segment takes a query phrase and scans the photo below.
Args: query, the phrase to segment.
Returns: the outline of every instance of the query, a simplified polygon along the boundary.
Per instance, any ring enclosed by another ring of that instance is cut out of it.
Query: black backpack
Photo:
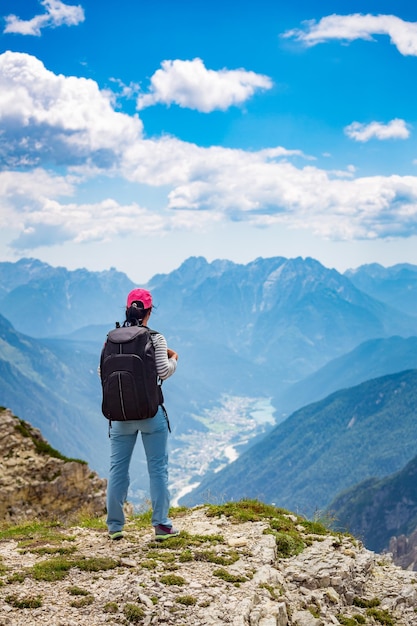
[[[101,354],[100,369],[103,396],[102,403],[102,411],[105,417],[111,421],[119,421],[145,419],[154,417],[160,405],[163,405],[162,381],[158,379],[155,361],[155,352],[151,336],[158,333],[140,325],[124,325],[109,332]]]

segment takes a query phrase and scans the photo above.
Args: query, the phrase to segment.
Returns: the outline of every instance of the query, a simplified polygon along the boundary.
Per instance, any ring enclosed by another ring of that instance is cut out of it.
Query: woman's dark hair
[[[147,314],[151,309],[151,308],[144,309],[143,302],[140,301],[136,301],[131,304],[131,306],[126,309],[126,322],[133,324],[140,324]]]

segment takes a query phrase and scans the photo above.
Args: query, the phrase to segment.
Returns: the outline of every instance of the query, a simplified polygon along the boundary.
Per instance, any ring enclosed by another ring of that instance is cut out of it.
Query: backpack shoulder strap
[[[151,336],[151,340],[153,336],[159,335],[161,334],[160,332],[153,329],[147,328]],[[158,375],[158,383],[161,387],[163,383],[163,381]]]

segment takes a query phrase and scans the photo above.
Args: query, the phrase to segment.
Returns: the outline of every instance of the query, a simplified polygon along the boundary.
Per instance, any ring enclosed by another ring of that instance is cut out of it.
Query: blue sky
[[[417,263],[417,109],[416,105],[417,9],[408,1],[329,1],[295,0],[289,3],[267,0],[254,2],[162,0],[85,0],[75,4],[58,0],[2,0],[1,5],[0,93],[0,260],[14,260],[29,255],[55,265],[100,270],[115,266],[140,284],[157,273],[171,271],[189,256],[200,255],[246,263],[260,256],[311,256],[340,270],[376,261],[386,266],[402,262]]]

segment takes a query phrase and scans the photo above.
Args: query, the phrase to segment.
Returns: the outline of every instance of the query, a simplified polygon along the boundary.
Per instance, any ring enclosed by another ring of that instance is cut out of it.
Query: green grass
[[[225,581],[225,582],[234,583],[240,583],[247,582],[248,578],[246,576],[240,575],[235,575],[231,574],[226,570],[222,568],[219,569],[214,571],[213,575]]]
[[[141,562],[140,565],[141,567],[146,569],[153,570],[157,568],[158,566],[157,560],[149,559]]]
[[[83,571],[95,572],[104,571],[118,567],[119,562],[113,559],[106,557],[85,558],[75,559],[69,559],[62,557],[55,557],[55,558],[37,563],[28,572],[35,580],[42,581],[58,581],[63,579],[68,575],[70,568],[77,568]]]
[[[118,612],[118,604],[115,602],[111,602],[108,602],[104,605],[103,610],[106,613],[113,614]]]
[[[331,532],[327,526],[323,524],[323,522],[316,520],[302,520],[298,523],[305,528],[306,532],[316,535],[327,535]]]
[[[13,574],[4,582],[10,583],[21,581],[30,576],[36,580],[55,581],[64,579],[71,568],[77,568],[85,571],[96,572],[111,569],[118,567],[119,562],[110,558],[86,558],[73,556],[76,551],[75,546],[66,546],[61,543],[75,541],[75,536],[67,534],[66,529],[62,527],[60,523],[53,521],[45,521],[33,520],[17,525],[3,524],[0,534],[0,540],[16,540],[21,553],[31,552],[40,555],[52,555],[52,558],[36,563],[32,568]],[[85,527],[101,528],[103,524],[102,520],[98,518],[84,518]]]
[[[371,599],[366,599],[358,597],[354,597],[352,604],[355,606],[363,608],[371,608],[376,607],[380,605],[380,599],[376,597]]]
[[[275,538],[277,549],[277,556],[281,558],[289,558],[296,555],[301,553],[307,545],[303,540],[298,533],[292,531],[290,532],[275,532],[271,531]]]
[[[89,594],[87,596],[81,597],[76,599],[71,602],[70,601],[70,606],[76,608],[83,608],[90,605],[94,603],[94,596],[93,596]]]
[[[94,516],[92,517],[87,514],[82,514],[78,516],[77,523],[78,527],[94,530],[107,530],[106,521],[104,516]]]
[[[152,560],[157,560],[161,561],[165,563],[171,563],[175,562],[176,558],[176,555],[172,552],[168,552],[161,550],[156,550],[152,549],[147,552],[147,557]]]
[[[70,555],[77,551],[77,548],[74,546],[67,547],[63,546],[46,546],[42,547],[36,548],[33,547],[20,550],[20,553],[24,554],[29,551],[34,554],[37,554],[42,556],[47,555],[59,555],[63,556],[66,555]]]
[[[176,585],[181,586],[187,584],[187,581],[181,576],[174,574],[168,574],[163,576],[159,579],[161,583],[170,586]]]
[[[47,442],[38,436],[29,423],[15,416],[14,416],[16,420],[15,429],[24,437],[31,439],[38,453],[62,460],[66,462],[75,462],[83,464],[88,464],[84,461],[79,459],[69,458],[63,455],[55,449]]]
[[[315,605],[310,605],[307,609],[313,616],[314,617],[317,619],[319,618],[321,614],[320,610],[318,606],[314,604]]]
[[[48,582],[58,581],[64,579],[73,565],[73,563],[67,559],[62,557],[58,557],[53,559],[36,563],[31,570],[31,574],[34,579],[40,581],[50,581]]]
[[[58,553],[62,555],[72,553],[76,549],[60,546],[64,542],[73,542],[77,539],[75,535],[69,534],[75,525],[82,528],[86,528],[99,531],[107,529],[104,516],[92,516],[85,512],[81,512],[73,519],[69,520],[64,523],[54,520],[43,520],[35,519],[17,524],[10,522],[6,522],[0,523],[0,541],[12,539],[18,542],[21,553],[30,552],[38,554],[51,554]]]
[[[73,540],[73,537],[68,537],[58,530],[56,530],[61,528],[61,524],[56,521],[47,521],[31,520],[17,525],[10,523],[2,524],[0,531],[0,540],[9,539],[19,541],[41,539],[46,540],[51,542],[57,540],[61,541],[66,540]]]
[[[239,554],[234,550],[229,551],[224,554],[219,554],[213,550],[203,550],[205,551],[195,552],[194,557],[195,561],[204,561],[213,563],[218,565],[222,565],[226,566],[235,563],[239,558]]]
[[[152,524],[152,511],[150,508],[142,513],[138,513],[134,515],[130,523],[130,525],[136,529],[148,529]]]
[[[232,521],[237,523],[261,521],[271,519],[279,515],[287,512],[283,509],[278,508],[274,506],[263,503],[257,500],[243,499],[237,502],[229,502],[222,505],[209,505],[206,514],[209,517],[219,517],[224,515]]]
[[[180,553],[179,557],[179,561],[183,563],[188,562],[190,562],[194,560],[193,554],[191,550],[187,548]]]
[[[9,575],[6,579],[6,584],[22,583],[27,577],[28,575],[27,571],[20,571],[12,573],[10,576]]]
[[[274,600],[278,600],[282,594],[282,590],[278,589],[267,583],[260,583],[259,587],[262,588],[266,589]]]
[[[373,617],[374,620],[385,626],[394,626],[395,624],[393,617],[389,613],[388,611],[374,608],[369,608],[365,611],[367,615]]]
[[[8,595],[5,599],[6,602],[15,608],[22,609],[31,609],[38,608],[42,606],[42,597],[38,595],[39,596],[27,596],[20,598],[15,595]]]
[[[358,626],[358,623],[354,617],[350,617],[339,614],[338,616],[337,614],[337,618],[339,622],[342,626]]]
[[[90,558],[84,558],[76,560],[73,566],[84,571],[92,572],[105,571],[115,568],[119,566],[119,561],[112,558],[106,557],[94,557]]]
[[[68,590],[67,590],[70,595],[79,596],[85,596],[89,595],[90,591],[89,593],[87,590],[80,588],[76,586],[75,586],[68,588]]]
[[[192,606],[196,604],[197,600],[194,596],[189,595],[186,595],[182,596],[177,596],[175,600],[178,603],[187,606]]]
[[[186,549],[193,546],[200,546],[208,543],[212,545],[216,545],[224,543],[224,537],[220,535],[194,535],[183,531],[179,536],[171,537],[163,542],[156,541],[149,544],[150,549],[160,549],[171,550]]]
[[[129,603],[124,606],[123,612],[127,622],[134,623],[138,623],[142,621],[145,615],[143,608],[133,603]]]

